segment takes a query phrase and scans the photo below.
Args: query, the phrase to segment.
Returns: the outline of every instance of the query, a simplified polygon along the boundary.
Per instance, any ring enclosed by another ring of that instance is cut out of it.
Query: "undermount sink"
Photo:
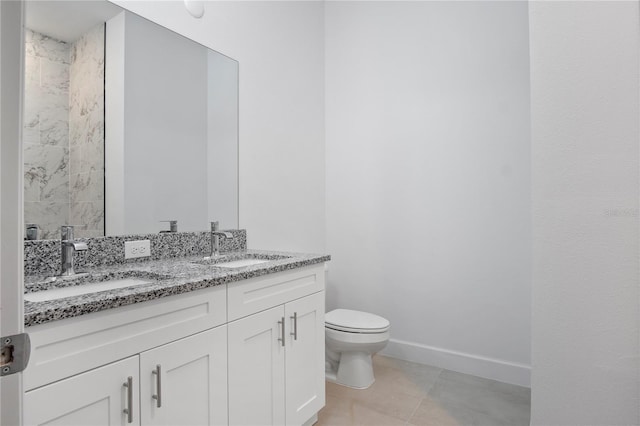
[[[286,259],[291,256],[268,254],[248,253],[246,254],[238,254],[222,255],[218,257],[209,257],[193,262],[200,265],[207,265],[219,268],[227,268],[232,269],[264,264],[272,261]]]
[[[249,266],[256,265],[269,262],[269,260],[261,259],[241,259],[233,261],[225,262],[216,264],[217,267],[228,268],[236,268]]]
[[[64,287],[26,293],[24,295],[24,300],[31,302],[38,302],[55,300],[63,298],[72,297],[98,292],[148,284],[152,283],[153,281],[137,278],[124,278],[114,280]]]

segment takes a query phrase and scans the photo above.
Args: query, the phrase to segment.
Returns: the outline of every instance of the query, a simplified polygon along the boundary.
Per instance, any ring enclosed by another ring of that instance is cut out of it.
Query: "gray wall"
[[[238,176],[238,90],[239,86],[238,75],[238,63],[216,52],[208,51],[208,135],[209,141],[207,154],[208,158],[207,177],[208,187],[208,221],[216,220],[220,222],[221,229],[235,227],[238,220],[238,187],[236,183]]]

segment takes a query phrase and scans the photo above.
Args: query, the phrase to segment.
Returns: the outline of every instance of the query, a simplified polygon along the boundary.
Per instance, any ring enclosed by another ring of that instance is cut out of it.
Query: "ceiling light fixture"
[[[184,3],[187,10],[194,18],[201,18],[204,14],[204,2],[201,0],[184,0]]]

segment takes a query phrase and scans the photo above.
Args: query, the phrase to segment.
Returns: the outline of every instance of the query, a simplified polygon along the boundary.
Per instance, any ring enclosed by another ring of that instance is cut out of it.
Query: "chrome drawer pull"
[[[133,421],[133,380],[132,376],[127,377],[127,382],[123,383],[123,386],[127,388],[127,408],[123,409],[123,413],[127,414],[127,419],[128,423],[132,423]]]
[[[281,343],[281,346],[285,347],[285,319],[283,316],[280,322],[279,320],[278,323],[281,327],[281,333],[282,337],[280,338],[279,336],[278,341],[282,342]]]
[[[161,395],[161,366],[162,365],[158,364],[152,374],[156,375],[157,394],[152,395],[152,398],[156,400],[157,404],[157,408],[160,408],[162,404]]]
[[[294,325],[294,327],[293,332],[289,333],[294,337],[294,340],[297,340],[297,312],[294,312],[294,315],[289,318],[293,319]]]

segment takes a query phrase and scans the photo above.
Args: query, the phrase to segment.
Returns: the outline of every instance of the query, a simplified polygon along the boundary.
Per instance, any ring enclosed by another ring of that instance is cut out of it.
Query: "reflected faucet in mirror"
[[[26,240],[37,240],[38,238],[38,233],[39,227],[37,224],[29,223],[27,224],[26,225]]]
[[[169,233],[169,232],[173,233],[178,232],[178,221],[176,220],[162,220],[164,221],[159,221],[162,222],[169,223],[169,230],[161,230],[160,233]]]

